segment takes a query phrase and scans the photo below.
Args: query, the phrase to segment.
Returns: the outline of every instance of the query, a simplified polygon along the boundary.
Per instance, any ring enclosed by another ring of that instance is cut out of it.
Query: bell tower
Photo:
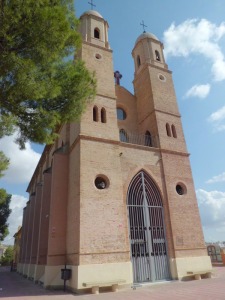
[[[109,27],[107,22],[98,12],[93,10],[89,10],[83,14],[80,18],[81,25],[80,26],[80,30],[82,37],[82,47],[79,56],[86,64],[90,70],[95,72],[97,80],[97,93],[100,94],[115,98],[115,90],[113,74],[112,51],[109,44],[108,37],[108,29]]]
[[[96,11],[90,10],[86,12],[81,16],[81,33],[83,41],[86,42],[94,44],[107,49],[111,49],[110,48],[108,40],[108,29],[109,27],[107,21],[105,21],[101,15]]]
[[[132,54],[134,59],[135,69],[134,87],[135,95],[137,98],[137,110],[139,125],[139,131],[143,133],[150,126],[152,131],[151,134],[158,137],[158,142],[160,147],[169,149],[182,151],[186,152],[186,147],[180,118],[180,114],[178,109],[171,71],[169,70],[164,58],[163,49],[163,45],[153,33],[143,33],[137,38]],[[172,143],[173,140],[176,139],[176,143]]]
[[[93,102],[89,103],[78,124],[72,124],[70,129],[71,135],[75,137],[71,144],[69,186],[67,228],[68,243],[67,248],[67,263],[72,266],[72,271],[76,276],[75,289],[84,289],[86,282],[106,281],[113,282],[121,278],[128,284],[132,282],[131,264],[129,254],[129,245],[126,241],[128,228],[126,222],[126,206],[123,202],[123,190],[120,155],[119,136],[119,131],[117,123],[114,75],[112,53],[108,40],[108,24],[98,11],[89,10],[80,17],[80,30],[82,37],[82,44],[78,55],[84,62],[89,71],[94,72],[97,83],[96,95]]]
[[[157,137],[158,143],[157,147],[160,154],[160,171],[162,179],[163,189],[165,191],[164,204],[167,208],[165,211],[165,221],[167,225],[167,239],[169,251],[171,273],[173,278],[180,278],[186,274],[187,268],[191,268],[196,269],[196,265],[211,268],[209,260],[207,256],[198,208],[197,202],[188,153],[182,127],[181,118],[178,108],[172,77],[172,73],[166,64],[163,52],[163,45],[154,34],[144,32],[137,39],[132,54],[134,60],[135,70],[133,85],[136,98],[139,133],[145,133],[148,129],[153,136]]]
[[[144,33],[139,36],[136,41],[135,45],[135,49],[134,49],[132,54],[134,58],[135,62],[135,70],[136,74],[139,69],[140,65],[144,65],[142,64],[147,63],[157,66],[161,68],[168,69],[168,67],[165,62],[163,51],[163,44],[159,41],[157,37],[151,33],[144,32]]]
[[[108,31],[109,27],[107,21],[102,17],[100,13],[94,10],[89,10],[82,14],[80,18],[80,30],[82,38],[82,45],[77,57],[82,59],[89,70],[94,73],[97,81],[97,87],[96,96],[94,100],[93,105],[89,105],[82,117],[80,125],[80,133],[86,135],[111,139],[115,140],[119,140],[119,134],[117,129],[116,106],[116,102],[113,65],[112,51],[109,44],[108,37]]]

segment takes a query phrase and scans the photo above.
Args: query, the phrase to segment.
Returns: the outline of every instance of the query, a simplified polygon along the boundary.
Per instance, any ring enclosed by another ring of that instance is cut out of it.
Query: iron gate
[[[166,241],[164,229],[164,219],[162,202],[160,194],[155,184],[149,175],[147,175],[143,170],[134,177],[129,186],[127,197],[127,203],[129,219],[130,237],[131,251],[134,283],[161,280],[169,279],[170,276],[167,253]]]

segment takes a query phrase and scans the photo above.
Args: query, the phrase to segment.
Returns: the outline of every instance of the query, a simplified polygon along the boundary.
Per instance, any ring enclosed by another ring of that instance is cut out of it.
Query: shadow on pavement
[[[14,298],[25,296],[42,296],[47,295],[51,296],[56,295],[68,295],[69,293],[60,290],[56,291],[52,290],[47,290],[31,281],[25,278],[21,275],[16,272],[10,272],[10,267],[6,267],[0,266],[0,298],[5,297],[16,297]]]

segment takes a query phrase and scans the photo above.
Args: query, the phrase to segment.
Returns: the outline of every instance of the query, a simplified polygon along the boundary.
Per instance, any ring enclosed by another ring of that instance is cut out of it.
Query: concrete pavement
[[[131,289],[122,290],[116,293],[109,292],[105,293],[101,293],[98,295],[89,294],[83,295],[76,295],[61,291],[53,291],[47,290],[23,277],[15,272],[10,272],[9,268],[4,267],[0,267],[0,299],[11,300],[69,300],[73,299],[82,300],[148,300],[216,300],[225,300],[225,266],[218,265],[213,267],[213,278],[211,279],[193,280],[184,282],[175,281],[146,285],[141,286],[135,290]]]

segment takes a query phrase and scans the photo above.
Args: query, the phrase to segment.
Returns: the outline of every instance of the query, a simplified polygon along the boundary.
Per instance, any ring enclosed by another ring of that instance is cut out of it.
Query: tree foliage
[[[2,151],[0,151],[0,178],[4,175],[4,171],[8,168],[9,162],[9,161]]]
[[[12,262],[13,258],[13,248],[14,250],[13,246],[8,246],[6,250],[5,251],[4,255],[2,256],[1,261],[0,261],[2,265],[8,265]]]
[[[78,120],[84,110],[87,103],[95,95],[96,85],[94,75],[89,72],[82,61],[72,59],[73,54],[77,52],[81,42],[78,32],[79,23],[74,14],[73,0],[0,0],[0,126],[0,136],[12,133],[13,125],[19,129],[17,141],[22,149],[27,139],[40,143],[51,143],[55,137],[55,129],[57,125],[72,121]]]
[[[0,189],[0,241],[4,240],[8,233],[8,225],[7,220],[11,212],[11,210],[9,207],[11,199],[11,195],[7,193],[4,189]]]

